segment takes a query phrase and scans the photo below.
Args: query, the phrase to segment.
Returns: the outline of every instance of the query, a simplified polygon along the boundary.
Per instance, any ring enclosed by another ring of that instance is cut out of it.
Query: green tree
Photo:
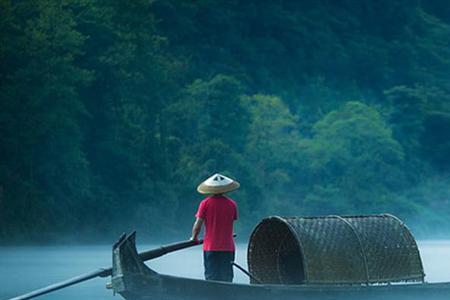
[[[215,170],[229,168],[225,158],[233,153],[240,155],[244,150],[249,121],[248,113],[242,105],[240,100],[243,91],[240,83],[231,76],[217,75],[209,81],[197,80],[187,86],[185,96],[179,101],[170,106],[166,112],[166,117],[172,119],[169,129],[172,141],[177,144],[171,149],[180,151],[173,153],[174,157],[180,156],[184,153],[192,157],[193,161],[197,162],[192,172],[204,176]],[[214,150],[217,145],[222,145],[230,151]],[[179,170],[188,170],[191,168],[182,168]],[[215,145],[210,148],[209,144]]]
[[[284,206],[285,198],[287,193],[292,194],[293,189],[288,187],[296,186],[292,180],[292,174],[298,166],[297,153],[300,140],[300,135],[298,129],[298,121],[281,99],[275,96],[270,96],[259,94],[248,97],[244,97],[242,101],[250,113],[251,121],[248,133],[246,146],[245,157],[249,164],[251,169],[251,175],[253,180],[261,191],[266,190],[264,198],[257,201],[254,205],[260,205],[260,209],[279,208]]]
[[[88,38],[85,49],[86,53],[80,63],[93,71],[95,77],[91,85],[84,91],[83,95],[90,114],[86,129],[85,147],[95,181],[95,194],[102,195],[90,204],[90,208],[98,213],[92,215],[91,224],[102,224],[107,231],[112,217],[124,221],[117,226],[133,229],[139,223],[155,234],[160,234],[159,227],[149,226],[148,218],[152,220],[152,225],[159,223],[166,224],[172,222],[174,217],[170,208],[176,204],[166,183],[169,179],[166,152],[165,120],[161,117],[162,110],[178,95],[179,85],[176,81],[179,64],[177,60],[166,54],[167,40],[155,32],[156,21],[153,14],[151,1],[115,2],[98,0],[91,2],[88,10],[80,13],[78,27]],[[142,214],[144,210],[147,215]]]
[[[76,60],[82,53],[82,49],[85,39],[75,28],[74,16],[67,3],[57,3],[53,1],[37,1],[17,3],[13,5],[7,1],[2,1],[9,8],[4,12],[9,14],[5,20],[14,30],[7,36],[9,45],[1,51],[7,67],[2,70],[0,91],[3,99],[0,103],[2,113],[1,120],[2,153],[1,158],[2,171],[0,176],[4,186],[5,201],[3,202],[5,213],[1,221],[10,237],[15,233],[21,236],[37,236],[39,232],[48,233],[70,229],[75,224],[80,202],[89,196],[89,171],[81,143],[82,137],[79,124],[86,116],[85,108],[79,98],[79,89],[89,83],[91,79],[90,73],[76,65]],[[54,223],[59,223],[58,228],[53,227]]]
[[[428,113],[425,117],[423,134],[420,138],[421,150],[421,158],[425,161],[429,161],[437,171],[448,172],[450,169],[450,158],[448,154],[450,153],[450,113],[435,111]]]
[[[305,204],[311,212],[318,211],[324,213],[336,212],[343,213],[379,212],[396,204],[389,203],[389,197],[405,188],[405,181],[403,171],[403,164],[404,154],[398,142],[394,140],[390,129],[377,110],[359,102],[349,102],[341,108],[328,114],[314,126],[314,137],[305,143],[302,154],[307,165],[305,172],[309,177],[311,188],[305,200]]]
[[[195,193],[194,184],[199,182],[215,172],[222,172],[244,180],[242,194],[247,189],[251,189],[251,180],[247,173],[248,169],[243,158],[249,124],[249,112],[242,106],[241,99],[243,90],[239,81],[232,77],[218,74],[209,80],[197,80],[186,87],[185,94],[181,99],[167,108],[165,116],[170,120],[168,127],[168,150],[173,172],[171,172],[172,180],[177,183],[176,187],[181,195],[192,195],[187,199],[179,199],[179,209],[176,214],[182,219],[191,221],[194,207],[193,203],[198,197]]]
[[[426,112],[427,98],[422,88],[412,88],[404,86],[398,86],[386,91],[385,94],[391,104],[392,110],[390,113],[391,122],[393,125],[393,130],[395,138],[399,141],[406,150],[408,154],[416,154],[419,147],[419,138],[423,133],[423,123]]]

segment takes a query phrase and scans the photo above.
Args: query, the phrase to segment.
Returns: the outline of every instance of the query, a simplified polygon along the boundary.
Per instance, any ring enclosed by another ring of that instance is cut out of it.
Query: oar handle
[[[185,241],[167,245],[159,247],[160,248],[150,250],[143,252],[140,253],[139,256],[142,260],[143,261],[145,261],[156,258],[175,251],[183,249],[202,244],[204,240],[187,240],[189,241]]]
[[[140,253],[139,256],[143,261],[145,261],[159,257],[169,253],[187,248],[201,244],[205,241],[201,240],[188,240],[186,241],[180,242],[163,246],[159,248],[150,250],[143,252]],[[236,237],[236,234],[233,234],[233,237]]]

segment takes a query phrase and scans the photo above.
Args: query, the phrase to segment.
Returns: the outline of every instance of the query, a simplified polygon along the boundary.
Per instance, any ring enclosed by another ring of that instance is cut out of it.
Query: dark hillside
[[[239,180],[242,188],[233,194],[240,207],[239,231],[243,237],[262,216],[273,215],[393,213],[406,220],[416,233],[449,236],[450,164],[448,157],[450,150],[450,12],[446,1],[380,0],[225,1],[221,0],[92,1],[0,0],[0,242],[40,242],[67,239],[110,241],[123,231],[137,229],[154,238],[188,236],[194,213],[200,197],[195,190],[197,184],[213,172],[222,172]]]

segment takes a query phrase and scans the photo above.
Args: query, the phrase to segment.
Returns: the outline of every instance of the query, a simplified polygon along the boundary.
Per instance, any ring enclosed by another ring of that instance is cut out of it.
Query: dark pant
[[[204,251],[204,256],[205,280],[211,280],[232,282],[233,278],[233,267],[231,263],[234,261],[235,256],[235,252],[231,251]]]

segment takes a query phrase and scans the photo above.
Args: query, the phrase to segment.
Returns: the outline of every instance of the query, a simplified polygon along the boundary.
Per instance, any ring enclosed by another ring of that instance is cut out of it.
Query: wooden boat
[[[353,299],[432,300],[450,300],[450,282],[440,283],[426,283],[416,243],[406,226],[393,216],[387,215],[375,216],[302,218],[286,218],[274,217],[263,220],[256,228],[250,240],[248,256],[250,272],[263,283],[240,284],[193,279],[159,274],[144,264],[137,252],[134,233],[119,241],[113,249],[112,289],[128,300],[210,300],[214,299],[269,300],[279,299],[288,300],[295,299],[328,300]],[[317,251],[314,245],[323,245],[324,237],[327,242],[323,251]],[[317,266],[323,268],[322,273],[314,272]],[[379,233],[385,238],[380,241],[377,237]],[[344,238],[346,246],[340,246]],[[332,264],[332,268],[325,268],[327,264]],[[327,260],[321,262],[316,259],[322,258]],[[330,239],[330,231],[335,239]],[[273,269],[276,261],[278,269]],[[309,240],[309,246],[304,245]],[[271,245],[267,244],[270,239]]]

